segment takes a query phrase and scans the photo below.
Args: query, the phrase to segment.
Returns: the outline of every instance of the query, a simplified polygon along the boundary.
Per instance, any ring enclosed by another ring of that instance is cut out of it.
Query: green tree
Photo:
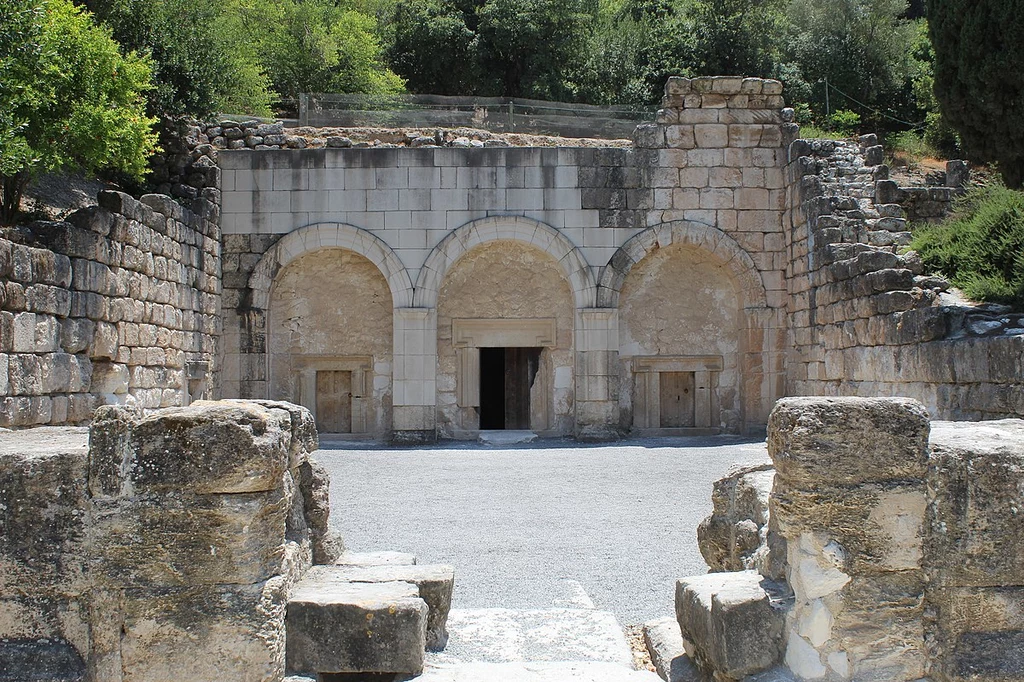
[[[101,21],[112,29],[114,38],[126,49],[148,54],[152,57],[154,87],[148,93],[152,115],[187,115],[205,117],[218,110],[235,110],[239,113],[267,113],[270,97],[267,79],[253,58],[254,53],[238,31],[238,5],[207,0],[81,0]]]
[[[696,0],[690,8],[695,40],[694,69],[698,75],[717,75],[770,76],[777,62],[784,19],[784,0]]]
[[[375,18],[327,0],[273,0],[254,5],[249,20],[249,34],[254,40],[275,92],[292,97],[308,92],[386,94],[404,91],[404,82],[383,63],[383,56]]]
[[[448,95],[470,94],[480,80],[477,68],[475,32],[468,27],[466,14],[453,4],[438,0],[403,0],[397,4],[392,24],[393,32],[392,40],[387,52],[390,65],[406,79],[408,88],[411,92]]]
[[[156,135],[151,131],[155,120],[146,116],[144,93],[151,87],[149,61],[135,54],[122,55],[109,30],[95,25],[91,17],[66,0],[0,0],[0,15],[5,17],[0,34],[0,182],[2,186],[0,224],[11,224],[17,215],[22,192],[35,174],[72,166],[90,173],[100,169],[116,169],[138,179],[146,172],[148,156],[156,149]]]
[[[885,129],[893,127],[893,120],[873,115],[872,110],[878,110],[908,121],[918,113],[912,94],[911,79],[913,74],[912,51],[916,34],[915,24],[904,17],[908,0],[791,0],[787,13],[790,28],[786,48],[785,60],[798,68],[800,80],[804,81],[811,94],[810,104],[818,118],[826,115],[826,81],[832,88],[827,92],[831,109],[853,109],[871,126]]]
[[[935,92],[944,118],[959,133],[963,147],[972,160],[997,163],[1006,184],[1014,189],[1024,187],[1024,128],[1020,125],[1024,117],[1024,0],[928,0],[927,5],[931,38],[935,52]]]
[[[566,77],[575,71],[584,60],[584,48],[594,13],[585,0],[487,0],[477,11],[479,25],[477,30],[481,73],[493,75],[496,81],[494,94],[513,97],[523,96],[544,99],[568,99],[574,97],[574,88]]]

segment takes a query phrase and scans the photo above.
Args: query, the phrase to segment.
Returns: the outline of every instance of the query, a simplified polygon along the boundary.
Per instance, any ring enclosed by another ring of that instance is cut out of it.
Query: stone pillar
[[[619,345],[618,322],[618,310],[606,308],[589,308],[576,310],[576,434],[578,438],[599,440],[613,437],[618,432],[618,351]]]
[[[926,674],[924,615],[925,574],[922,563],[929,425],[927,412],[920,403],[909,399],[815,398],[787,398],[778,402],[769,419],[768,447],[777,471],[771,502],[772,523],[788,542],[788,579],[796,600],[787,622],[785,663],[801,680],[917,680]]]
[[[90,434],[88,488],[92,503],[90,575],[90,680],[142,682],[175,679],[202,680],[243,679],[266,681],[280,680],[284,671],[284,614],[287,591],[316,558],[332,563],[339,552],[326,548],[326,479],[306,454],[316,447],[316,432],[310,412],[288,403],[199,402],[189,407],[168,409],[145,418],[124,408],[100,408]]]
[[[429,442],[436,439],[436,395],[437,317],[436,308],[396,308],[394,314],[393,387],[393,439],[400,442]]]

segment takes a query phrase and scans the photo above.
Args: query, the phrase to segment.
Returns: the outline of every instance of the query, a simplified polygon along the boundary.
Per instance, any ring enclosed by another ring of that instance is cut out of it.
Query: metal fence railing
[[[602,106],[513,98],[490,98],[429,95],[392,95],[300,94],[299,99],[298,122],[300,126],[332,127],[435,128],[470,127],[495,132],[617,139],[630,138],[636,125],[654,120],[656,107]]]

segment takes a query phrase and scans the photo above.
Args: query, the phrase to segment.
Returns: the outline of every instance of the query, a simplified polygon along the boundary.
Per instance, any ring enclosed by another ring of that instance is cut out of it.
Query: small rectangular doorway
[[[325,370],[316,372],[316,417],[317,429],[324,433],[350,433],[352,429],[352,371]]]
[[[658,372],[660,387],[660,427],[664,428],[685,427],[693,427],[695,423],[695,372]]]
[[[480,430],[530,430],[530,394],[540,366],[541,348],[514,348],[495,347],[480,349]]]

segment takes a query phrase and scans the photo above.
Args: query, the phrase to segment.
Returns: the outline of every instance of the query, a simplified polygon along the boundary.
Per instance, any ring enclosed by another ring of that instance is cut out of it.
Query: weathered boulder
[[[727,573],[715,573],[682,579],[677,582],[675,600],[677,621],[683,638],[693,648],[685,653],[707,674],[716,674],[718,679],[739,680],[748,675],[771,668],[780,658],[783,645],[783,632],[786,616],[785,588],[772,583],[753,570]]]
[[[14,678],[26,673],[12,661],[38,654],[41,660],[59,660],[68,644],[82,652],[87,644],[84,596],[86,590],[88,565],[86,549],[88,503],[86,488],[87,430],[79,428],[45,428],[0,433],[0,601],[0,641],[6,648],[0,651],[0,663],[9,655]]]
[[[775,473],[770,463],[740,468],[730,472],[723,478],[715,482],[712,495],[713,511],[697,528],[698,546],[711,571],[736,571],[752,568],[753,557],[758,548],[767,541],[769,512],[768,505]]]
[[[675,618],[668,617],[647,622],[643,627],[644,642],[653,664],[658,675],[667,682],[701,682],[700,672],[685,653],[685,645],[678,623]]]
[[[1002,420],[972,424],[935,422],[932,429],[929,475],[928,536],[925,548],[925,564],[929,578],[925,601],[935,623],[930,636],[932,669],[939,679],[993,681],[1024,679],[1024,512],[1024,420]]]
[[[811,490],[824,480],[831,485],[848,485],[923,477],[926,466],[929,415],[923,406],[915,400],[897,398],[786,398],[777,402],[769,418],[769,449],[778,475],[791,485]]]
[[[304,579],[295,586],[287,605],[287,672],[316,675],[334,673],[421,673],[424,662],[428,608],[414,584],[401,582],[371,583],[345,583]]]
[[[907,399],[815,398],[787,398],[778,402],[769,419],[769,451],[777,470],[770,506],[772,524],[786,539],[788,581],[794,595],[793,609],[787,625],[785,663],[800,678],[915,680],[925,675],[924,595],[925,577],[922,564],[926,495],[925,476],[929,425],[923,406]]]

